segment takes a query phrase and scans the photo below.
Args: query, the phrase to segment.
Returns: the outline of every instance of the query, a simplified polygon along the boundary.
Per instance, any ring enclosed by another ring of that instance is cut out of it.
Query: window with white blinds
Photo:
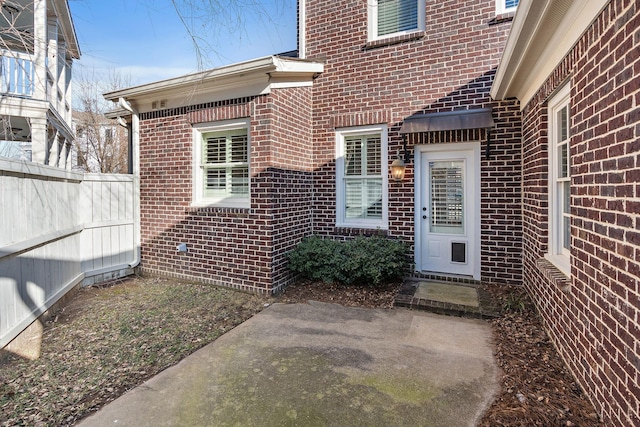
[[[220,125],[219,131],[216,127],[195,129],[194,136],[196,147],[194,195],[194,204],[218,204],[226,206],[249,206],[249,138],[247,126],[237,127]]]
[[[339,226],[370,227],[386,227],[387,210],[386,205],[386,133],[381,132],[357,134],[346,132],[338,134],[337,175],[337,222]]]
[[[520,0],[496,0],[496,13],[498,14],[502,14],[511,12],[515,11],[518,5],[519,1]]]
[[[247,195],[249,191],[248,149],[246,129],[220,133],[204,134],[203,152],[204,186],[204,197],[221,196],[238,196]]]
[[[417,23],[418,16],[417,5],[417,0],[378,0],[378,14],[377,18],[378,24],[378,36],[386,35],[403,31],[414,30],[418,28]]]
[[[374,40],[416,31],[423,31],[425,28],[425,0],[369,0],[370,9],[369,12],[369,39]]]
[[[548,110],[549,120],[549,247],[547,258],[569,277],[570,273],[571,225],[571,173],[570,150],[570,89],[568,85],[558,91],[549,102]]]
[[[349,137],[345,138],[345,161],[344,182],[346,198],[345,203],[345,218],[350,219],[354,218],[369,219],[382,219],[382,187],[381,164],[381,141],[379,135],[369,135],[367,136]]]

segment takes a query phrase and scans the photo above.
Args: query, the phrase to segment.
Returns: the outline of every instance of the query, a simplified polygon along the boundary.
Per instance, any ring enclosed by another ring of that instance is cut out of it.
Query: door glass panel
[[[430,196],[430,231],[435,233],[464,234],[464,210],[463,161],[443,161],[441,162],[429,162]]]

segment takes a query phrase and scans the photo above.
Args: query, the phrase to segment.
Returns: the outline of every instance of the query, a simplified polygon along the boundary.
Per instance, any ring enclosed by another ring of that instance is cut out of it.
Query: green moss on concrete
[[[392,372],[381,376],[359,374],[362,370],[349,366],[335,368],[337,359],[343,364],[359,365],[358,354],[354,352],[352,360],[344,360],[344,354],[321,353],[308,349],[269,349],[265,348],[242,354],[225,354],[226,361],[218,366],[232,366],[224,372],[218,372],[212,367],[211,377],[201,375],[194,379],[190,392],[183,394],[180,404],[180,424],[187,426],[205,425],[226,426],[258,425],[263,426],[314,426],[347,425],[384,426],[422,425],[433,405],[424,405],[437,397],[438,391],[434,386],[421,383],[406,376],[394,376]]]
[[[355,377],[350,380],[355,384],[360,384],[374,389],[388,396],[396,402],[412,405],[421,405],[427,403],[432,400],[437,396],[438,390],[432,385],[423,381],[419,382],[412,378],[403,378],[400,376],[396,376],[385,374],[385,376],[368,375],[361,377]]]

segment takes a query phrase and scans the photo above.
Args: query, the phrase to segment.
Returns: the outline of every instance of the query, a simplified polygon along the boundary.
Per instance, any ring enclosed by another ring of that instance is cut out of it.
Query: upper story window
[[[195,205],[212,205],[228,207],[249,207],[249,144],[248,121],[243,120],[235,122],[229,122],[208,126],[199,126],[194,128],[194,187],[193,201]]]
[[[109,128],[105,128],[104,133],[105,143],[107,144],[111,144],[113,141],[113,129]]]
[[[369,0],[369,35],[368,37],[369,41],[377,40],[404,34],[425,30],[425,0]]]
[[[347,129],[337,132],[336,197],[336,223],[338,227],[379,228],[387,229],[387,207],[387,130],[385,125],[379,127]]]
[[[519,2],[519,0],[496,0],[496,14],[499,14],[498,15],[507,13],[511,12],[515,12],[516,9]]]
[[[571,182],[570,165],[570,88],[568,84],[556,94],[549,102],[548,110],[549,120],[549,246],[547,257],[560,270],[568,276],[570,275],[571,216],[570,195]]]

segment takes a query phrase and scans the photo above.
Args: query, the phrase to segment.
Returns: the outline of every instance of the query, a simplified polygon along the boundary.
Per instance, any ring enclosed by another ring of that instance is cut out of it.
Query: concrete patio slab
[[[205,347],[126,394],[79,424],[83,426],[438,426],[473,426],[497,390],[497,368],[493,359],[490,326],[483,321],[435,315],[430,313],[400,309],[391,310],[347,308],[332,303],[275,304]]]

